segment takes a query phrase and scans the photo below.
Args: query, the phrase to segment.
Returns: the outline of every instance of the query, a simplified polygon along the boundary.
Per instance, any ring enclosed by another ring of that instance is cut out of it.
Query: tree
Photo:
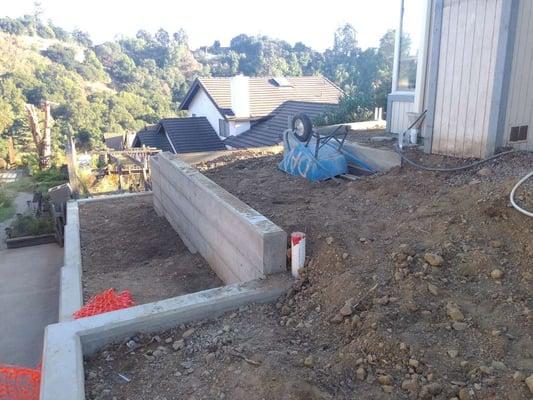
[[[76,29],[72,32],[72,36],[76,42],[77,42],[83,46],[88,47],[92,47],[92,41],[90,38],[89,34],[78,29]]]
[[[50,110],[50,102],[47,101],[43,103],[42,110],[44,114],[44,125],[42,131],[41,130],[38,111],[34,105],[28,104],[26,106],[26,110],[28,114],[29,122],[32,135],[39,159],[39,169],[42,170],[50,168],[51,164],[51,129],[53,121],[52,120]]]

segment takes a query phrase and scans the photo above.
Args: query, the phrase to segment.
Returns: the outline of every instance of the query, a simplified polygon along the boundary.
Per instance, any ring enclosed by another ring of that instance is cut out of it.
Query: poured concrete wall
[[[159,215],[164,215],[190,250],[201,254],[211,267],[226,284],[248,281],[286,270],[286,256],[287,236],[285,232],[266,218],[232,195],[189,165],[169,153],[162,153],[150,158],[152,176],[154,208]]]

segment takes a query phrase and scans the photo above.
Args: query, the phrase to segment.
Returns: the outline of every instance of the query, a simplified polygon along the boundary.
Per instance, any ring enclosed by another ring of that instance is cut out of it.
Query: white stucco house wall
[[[533,150],[533,134],[529,127],[533,122],[533,74],[531,67],[533,56],[533,0],[400,0],[401,6],[399,26],[397,31],[392,91],[388,98],[387,123],[389,131],[399,134],[409,126],[409,118],[427,112],[420,128],[421,139],[427,152],[454,156],[483,158],[492,155],[498,148],[505,147]]]

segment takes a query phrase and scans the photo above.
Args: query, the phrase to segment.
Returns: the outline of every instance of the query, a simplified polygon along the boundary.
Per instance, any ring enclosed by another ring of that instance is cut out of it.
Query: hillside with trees
[[[51,104],[53,148],[62,147],[66,136],[71,133],[79,146],[86,149],[102,147],[103,134],[132,132],[166,117],[179,115],[178,107],[190,84],[197,76],[230,76],[240,73],[251,76],[281,75],[292,76],[323,74],[346,91],[339,113],[329,116],[326,123],[366,119],[373,107],[386,107],[386,96],[390,89],[394,39],[392,30],[383,35],[379,48],[362,49],[358,46],[356,31],[351,25],[341,26],[332,36],[332,47],[323,52],[316,51],[302,43],[292,44],[264,36],[237,35],[226,48],[216,41],[210,46],[194,50],[189,47],[186,33],[182,29],[172,34],[160,28],[155,34],[142,30],[133,37],[122,37],[117,40],[95,45],[87,33],[76,30],[70,33],[50,22],[43,22],[38,13],[15,19],[0,18],[0,149],[5,149],[4,142],[11,135],[18,147],[31,146],[31,137],[26,109],[27,104],[39,106],[47,100]]]

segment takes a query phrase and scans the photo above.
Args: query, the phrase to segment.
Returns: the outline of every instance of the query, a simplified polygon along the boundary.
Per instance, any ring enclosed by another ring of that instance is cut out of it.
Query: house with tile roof
[[[256,147],[273,145],[280,142],[280,134],[286,129],[288,118],[303,111],[313,118],[336,106],[342,93],[341,89],[323,76],[287,77],[250,77],[239,75],[234,77],[218,78],[197,78],[181,104],[180,109],[188,112],[190,117],[205,117],[213,129],[226,146],[232,148]]]
[[[225,150],[226,147],[205,117],[192,117],[190,118],[167,118],[163,119],[157,124],[146,127],[137,133],[132,145],[132,147],[153,147],[176,154],[181,153],[187,153]]]

